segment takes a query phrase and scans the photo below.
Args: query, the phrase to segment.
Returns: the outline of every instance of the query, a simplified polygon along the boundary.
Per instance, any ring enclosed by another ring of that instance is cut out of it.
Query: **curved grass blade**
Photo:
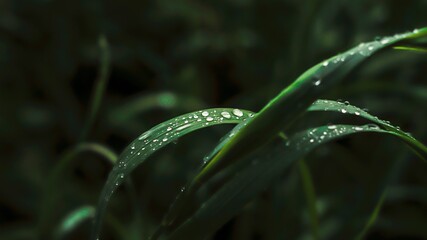
[[[422,159],[427,162],[427,147],[412,136],[410,134],[403,131],[398,127],[394,126],[388,121],[379,119],[378,117],[374,116],[363,110],[357,107],[351,105],[347,102],[343,103],[331,100],[316,100],[308,109],[308,111],[331,111],[338,112],[344,114],[349,114],[357,116],[362,117],[378,125],[397,136],[401,138],[404,142],[408,144],[411,149]]]
[[[245,175],[247,183],[242,182],[246,180],[242,177],[238,177],[239,183],[232,184],[233,179],[222,188],[233,185],[237,193],[232,193],[232,187],[226,194],[222,195],[215,200],[212,200],[221,190],[199,208],[199,211],[186,221],[194,222],[191,224],[200,224],[195,222],[200,221],[206,225],[219,226],[233,216],[232,209],[239,209],[247,201],[258,193],[272,181],[274,175],[280,175],[281,172],[269,168],[275,168],[280,165],[283,171],[286,169],[286,162],[297,160],[317,146],[325,142],[351,134],[367,132],[378,132],[396,136],[410,146],[419,157],[423,159],[427,154],[427,148],[420,142],[407,133],[392,125],[388,122],[380,119],[359,108],[346,103],[342,103],[329,100],[318,100],[312,104],[308,111],[331,111],[338,112],[342,114],[350,114],[364,118],[377,124],[370,124],[362,126],[336,125],[325,126],[304,131],[296,135],[286,142],[286,146],[285,150],[277,150],[273,157],[269,152],[264,158],[265,153],[259,154],[260,161],[257,166],[253,166],[251,170],[243,170],[237,175]],[[210,211],[204,210],[210,201],[223,201],[223,203],[217,203],[211,202],[211,204],[220,206],[200,220],[200,218],[192,219],[201,211]],[[195,235],[195,239],[202,236],[204,230],[212,232],[216,230],[203,229]],[[188,223],[184,223],[177,231],[178,240],[181,235],[180,230]],[[193,225],[187,230],[194,229],[204,228],[198,225]],[[255,181],[257,185],[262,185],[256,190],[251,189]],[[225,195],[229,195],[233,197],[235,202],[231,204],[231,200]],[[260,164],[264,166],[267,174],[261,171]],[[279,153],[284,155],[281,159],[278,158]],[[250,196],[244,195],[254,191]],[[282,161],[285,163],[276,163],[276,161]],[[185,229],[186,234],[192,234]],[[262,176],[258,177],[259,173],[258,168]],[[253,180],[254,176],[260,179]],[[276,174],[270,174],[273,170]],[[288,148],[291,146],[295,148]],[[229,204],[233,206],[226,206]]]
[[[315,148],[325,143],[347,136],[358,133],[376,132],[379,133],[394,134],[373,124],[359,126],[355,125],[337,125],[323,126],[306,130],[298,133],[293,136],[287,141],[277,145],[271,150],[257,152],[254,157],[256,164],[254,165],[250,164],[239,172],[209,199],[201,205],[199,209],[170,235],[168,239],[202,239],[214,233],[219,227],[238,213],[242,206],[268,186],[282,174],[292,164],[303,157]]]
[[[226,142],[219,152],[213,156],[213,157],[200,173],[195,177],[191,185],[197,187],[213,175],[220,169],[232,161],[248,154],[263,145],[276,136],[281,129],[287,127],[296,119],[323,93],[338,83],[350,71],[373,54],[381,50],[398,43],[427,36],[427,27],[409,32],[388,37],[366,43],[362,43],[356,47],[316,65],[305,72],[292,84],[286,88],[276,97],[271,101],[244,127],[239,132]]]
[[[111,56],[108,42],[105,36],[103,35],[99,37],[100,56],[100,66],[97,79],[93,90],[88,117],[83,128],[80,138],[80,142],[85,140],[95,121],[100,108],[104,93],[106,89],[110,72],[110,68]]]
[[[95,208],[92,206],[83,206],[73,211],[66,216],[60,224],[56,232],[56,239],[60,239],[64,237],[67,234],[76,228],[85,221],[92,218],[95,214]]]
[[[66,170],[67,170],[76,158],[78,155],[85,153],[94,153],[100,156],[111,164],[115,163],[117,159],[117,155],[109,149],[102,145],[95,143],[81,143],[64,153],[63,157],[61,157],[49,175],[47,179],[46,186],[43,193],[38,223],[39,234],[40,234],[42,238],[46,238],[46,235],[50,235],[51,232],[49,228],[53,220],[52,211],[49,209],[55,208],[55,204],[57,203],[59,198],[61,197],[61,193],[59,185],[61,182],[61,178]]]
[[[230,137],[225,138],[214,151],[210,154],[206,165],[178,197],[168,213],[165,217],[160,228],[167,228],[172,225],[179,214],[186,211],[185,203],[188,199],[192,198],[195,191],[206,181],[222,169],[233,162],[250,154],[267,143],[276,136],[279,131],[288,127],[298,118],[302,115],[307,108],[325,92],[341,81],[343,77],[367,58],[383,49],[389,48],[397,44],[427,36],[427,27],[409,32],[388,37],[366,43],[362,43],[356,47],[351,49],[344,53],[335,56],[310,68],[272,100],[252,119],[245,124],[241,126],[240,130]]]
[[[249,119],[253,116],[252,112],[238,109],[220,108],[202,110],[182,115],[162,123],[154,127],[141,135],[126,148],[119,157],[119,160],[110,173],[101,193],[95,218],[94,226],[91,239],[97,239],[100,231],[103,216],[105,213],[107,205],[114,191],[121,185],[124,180],[138,165],[142,163],[153,153],[179,138],[187,134],[196,130],[216,125],[225,124],[236,124],[241,123]]]

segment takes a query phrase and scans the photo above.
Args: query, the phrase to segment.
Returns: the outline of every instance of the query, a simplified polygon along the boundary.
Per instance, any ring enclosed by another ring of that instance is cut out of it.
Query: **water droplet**
[[[370,129],[380,129],[378,125],[374,124],[367,124],[366,127]]]
[[[226,111],[222,112],[221,111],[221,115],[225,118],[229,119],[231,116],[232,115],[228,112],[224,112]]]
[[[318,80],[314,82],[315,87],[316,86],[319,86],[321,83],[321,79],[318,79]]]
[[[390,42],[390,39],[388,38],[384,38],[379,42],[382,44],[386,44]]]
[[[202,114],[202,116],[206,117],[210,114],[206,111],[203,111]]]
[[[345,109],[341,109],[342,114],[343,113],[347,113],[347,110]]]
[[[360,113],[356,111],[356,112],[353,113],[358,116],[360,115]]]
[[[146,133],[142,135],[137,139],[142,140],[143,140],[147,138],[150,134],[151,133]]]
[[[362,131],[364,129],[362,127],[356,126],[358,127],[354,127],[354,130],[358,131]]]
[[[419,32],[419,29],[414,29],[413,32],[415,34]]]
[[[309,142],[312,143],[314,142],[314,139],[310,139]]]
[[[324,61],[322,65],[325,67],[328,66],[329,62],[328,61]]]
[[[335,125],[332,125],[328,126],[328,129],[336,129],[338,127]]]
[[[208,122],[213,121],[213,118],[211,117],[207,117],[206,119]]]
[[[164,139],[161,141],[165,142],[169,139],[165,138],[162,138]]]
[[[121,180],[122,179],[124,178],[124,174],[122,172],[120,175]]]
[[[172,129],[173,128],[169,127],[168,126],[167,131],[171,131]]]
[[[180,131],[191,126],[193,124],[187,124],[183,125],[177,128],[177,129],[175,130]],[[200,120],[199,118],[198,122]]]
[[[232,111],[234,115],[236,115],[238,117],[242,117],[243,116],[243,112],[239,109],[233,109],[233,111]]]

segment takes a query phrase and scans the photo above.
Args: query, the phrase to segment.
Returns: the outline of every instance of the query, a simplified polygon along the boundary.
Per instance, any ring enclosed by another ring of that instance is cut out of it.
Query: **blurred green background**
[[[256,111],[310,66],[362,42],[381,36],[427,26],[427,1],[382,0],[374,1],[305,0],[250,0],[206,1],[186,0],[130,1],[89,0],[71,1],[37,0],[1,0],[0,5],[0,239],[41,239],[40,214],[47,177],[66,151],[80,142],[99,69],[102,52],[98,43],[101,36],[107,39],[111,56],[107,86],[98,116],[84,140],[99,143],[118,153],[133,139],[156,124],[183,113],[210,107],[237,107]],[[427,167],[396,140],[374,135],[364,135],[340,141],[320,148],[308,157],[318,197],[322,228],[334,239],[347,239],[353,237],[352,221],[366,221],[371,208],[363,206],[366,199],[378,199],[374,186],[383,184],[393,174],[392,188],[377,223],[367,235],[367,239],[427,239]],[[103,229],[105,239],[121,239],[124,232],[127,239],[137,239],[151,233],[183,184],[193,176],[205,156],[230,127],[216,127],[191,134],[156,154],[153,159],[137,169],[133,175],[139,210],[131,205],[126,189],[121,188],[110,207],[110,220]],[[344,83],[331,91],[325,98],[346,100],[402,127],[427,144],[427,108],[427,55],[393,51],[382,54],[370,61],[349,76]],[[296,172],[292,173],[253,202],[238,216],[217,233],[214,239],[308,239],[307,211]],[[57,192],[61,195],[49,209],[50,220],[45,231],[53,231],[66,215],[80,206],[95,204],[111,166],[94,153],[80,154],[63,173]],[[68,235],[66,239],[87,239],[91,223],[87,222]],[[404,162],[397,168],[390,167],[389,161],[397,157]],[[358,214],[346,215],[348,208],[364,209]],[[135,224],[134,212],[142,215],[142,225]]]

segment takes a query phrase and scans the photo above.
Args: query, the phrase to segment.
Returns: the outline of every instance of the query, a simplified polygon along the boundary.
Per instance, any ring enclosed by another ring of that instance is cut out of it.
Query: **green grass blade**
[[[202,239],[212,234],[223,224],[236,214],[247,202],[258,194],[280,176],[293,163],[307,154],[315,148],[323,144],[352,134],[373,132],[391,134],[392,132],[384,130],[377,126],[372,124],[359,126],[351,125],[337,125],[323,126],[306,130],[296,134],[287,141],[274,147],[270,152],[261,151],[253,157],[257,160],[255,165],[249,164],[238,173],[209,199],[200,206],[197,211],[180,226],[170,235],[170,239]]]
[[[92,206],[83,206],[73,211],[66,216],[61,222],[56,232],[56,239],[60,239],[64,237],[67,234],[72,231],[85,221],[93,218],[93,217],[95,213],[95,208]]]
[[[48,229],[51,224],[53,220],[52,211],[49,209],[55,208],[55,204],[57,204],[62,192],[60,187],[61,179],[63,175],[73,162],[80,154],[87,153],[94,153],[100,156],[105,160],[114,165],[117,159],[117,155],[112,151],[104,146],[96,143],[82,143],[64,153],[47,178],[46,186],[43,193],[39,217],[38,228],[40,233],[39,234],[43,237],[50,234],[50,229]]]
[[[355,239],[358,240],[362,240],[368,232],[370,228],[374,225],[379,215],[381,209],[383,205],[385,199],[387,195],[387,188],[382,194],[370,217],[368,220],[368,221],[361,232]]]
[[[98,239],[102,220],[105,213],[108,202],[114,192],[122,183],[126,178],[138,165],[142,163],[152,154],[168,144],[185,135],[196,130],[216,125],[225,124],[236,124],[244,122],[252,117],[253,113],[246,110],[223,108],[210,109],[202,110],[182,115],[162,123],[154,127],[141,135],[130,144],[122,153],[119,157],[118,162],[110,173],[102,191],[99,200],[91,239]]]
[[[360,63],[372,55],[381,50],[399,42],[427,35],[427,27],[423,29],[387,37],[367,43],[363,43],[342,54],[340,54],[314,66],[303,74],[292,84],[286,88],[275,98],[271,101],[243,128],[231,139],[225,145],[209,162],[199,175],[194,180],[193,185],[198,185],[211,176],[216,173],[218,169],[232,161],[250,153],[251,149],[255,149],[263,145],[274,137],[280,129],[290,125],[296,119],[318,98],[326,91],[338,83],[347,73],[353,69]]]
[[[172,225],[174,221],[181,212],[181,207],[185,212],[185,203],[203,183],[222,169],[233,162],[250,154],[267,143],[276,136],[279,131],[290,126],[293,122],[301,116],[310,105],[324,93],[342,80],[345,75],[369,57],[379,51],[393,46],[398,43],[403,42],[407,42],[422,37],[427,36],[427,28],[421,29],[380,39],[370,42],[361,44],[356,47],[316,65],[305,72],[292,84],[286,88],[276,97],[267,104],[259,113],[232,136],[227,138],[221,143],[221,147],[214,150],[206,165],[187,187],[183,194],[180,195],[163,222],[164,228],[168,225]]]
[[[303,187],[305,196],[307,203],[309,215],[312,238],[315,240],[318,240],[320,235],[319,232],[319,222],[317,209],[316,204],[316,195],[314,186],[310,171],[304,159],[302,159],[298,161],[298,165],[299,173],[301,177]]]
[[[99,39],[100,55],[100,64],[98,76],[94,87],[91,101],[89,111],[88,118],[87,118],[80,137],[80,141],[84,141],[86,139],[89,132],[95,122],[98,113],[100,108],[104,93],[107,86],[109,76],[111,59],[109,46],[107,40],[105,36],[101,36]]]
[[[422,159],[427,162],[427,147],[422,143],[417,140],[412,136],[410,134],[403,131],[398,127],[394,126],[387,121],[379,119],[378,117],[374,116],[363,110],[357,107],[351,105],[347,103],[343,103],[331,100],[316,100],[308,109],[308,111],[327,111],[338,112],[344,114],[348,114],[364,118],[380,126],[386,130],[390,131],[390,133],[395,135],[408,144],[411,149]]]

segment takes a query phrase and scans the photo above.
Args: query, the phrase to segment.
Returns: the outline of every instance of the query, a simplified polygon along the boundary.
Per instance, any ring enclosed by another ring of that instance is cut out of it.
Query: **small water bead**
[[[379,42],[384,45],[385,44],[389,43],[390,41],[390,39],[388,38],[384,38]]]
[[[214,120],[212,117],[208,117],[207,116],[206,121],[210,122]]]
[[[358,116],[360,115],[360,113],[356,111],[356,112],[353,113]]]
[[[202,116],[206,117],[210,115],[209,114],[207,111],[203,111],[202,114]]]
[[[362,127],[356,126],[358,127],[354,127],[354,130],[358,131],[362,131],[364,129]]]
[[[124,178],[124,174],[122,172],[120,175],[121,180],[122,179]]]
[[[167,131],[171,131],[172,129],[172,127],[168,127],[167,130]]]
[[[419,32],[419,29],[414,29],[413,32],[415,34]]]
[[[165,138],[162,138],[164,139],[161,141],[165,142],[169,139]]]
[[[328,126],[328,129],[336,129],[338,127],[335,125],[332,125]]]
[[[318,79],[318,80],[314,82],[315,87],[316,86],[319,86],[321,83],[321,79]]]
[[[380,129],[380,127],[378,125],[374,124],[367,124],[366,127],[370,129]]]
[[[142,140],[143,140],[147,138],[150,134],[151,133],[146,133],[142,135],[137,139]]]
[[[224,112],[226,111],[222,112],[221,113],[221,114],[223,117],[228,119],[231,118],[231,114],[228,112]]]
[[[178,131],[182,130],[191,126],[193,124],[186,124],[182,126],[181,126],[176,129]],[[199,118],[197,121],[201,121]]]
[[[314,142],[314,139],[310,139],[309,142],[312,143]]]
[[[243,112],[239,109],[233,109],[233,111],[232,111],[234,115],[236,115],[238,117],[242,117],[243,116]]]
[[[323,65],[325,67],[329,65],[329,63],[330,62],[327,61],[323,62],[322,66]]]
[[[347,113],[347,110],[345,109],[341,109],[342,114],[343,113]]]

